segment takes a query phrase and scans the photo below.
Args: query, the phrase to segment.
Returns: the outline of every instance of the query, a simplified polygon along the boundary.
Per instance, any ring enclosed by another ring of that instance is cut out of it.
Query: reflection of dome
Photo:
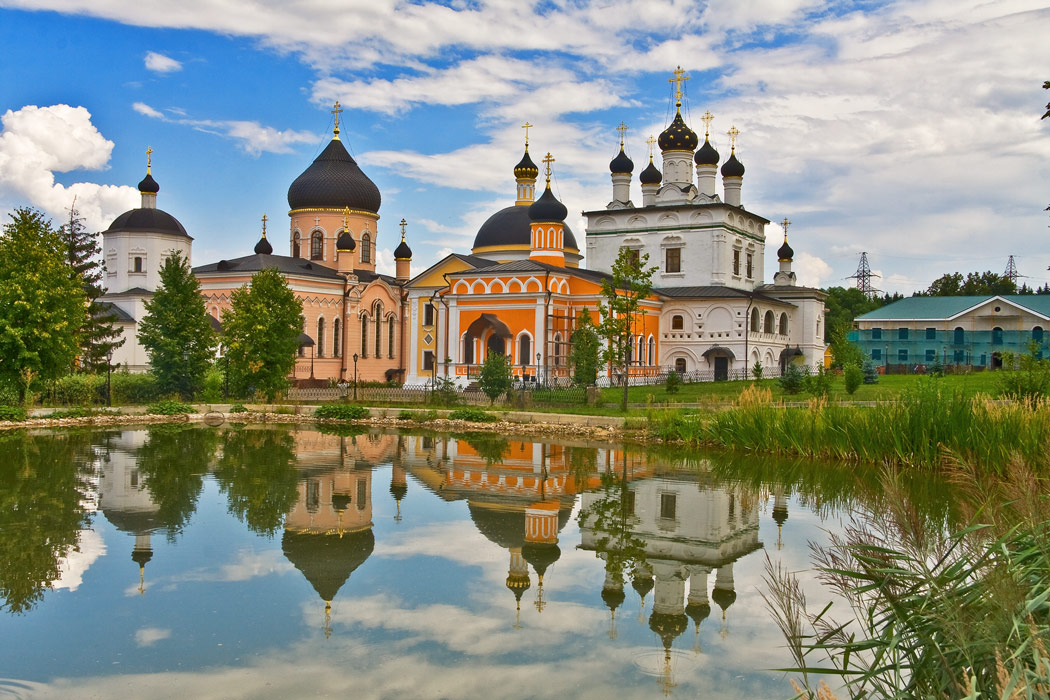
[[[709,604],[705,603],[690,602],[685,609],[686,614],[694,621],[696,628],[710,615],[711,609]]]
[[[601,592],[601,597],[605,604],[611,611],[615,611],[625,600],[626,596],[622,588],[603,588]]]
[[[333,208],[341,210],[347,207],[354,210],[378,213],[381,203],[381,196],[377,187],[361,170],[339,139],[333,139],[314,161],[290,186],[288,192],[288,202],[291,209],[306,209]]]
[[[286,530],[282,539],[282,550],[284,555],[308,580],[323,601],[332,601],[349,576],[373,553],[375,539],[371,529],[339,536],[310,533],[294,533]]]
[[[524,510],[499,510],[478,505],[468,503],[468,510],[475,525],[482,534],[490,541],[504,549],[519,548],[523,546],[525,542],[526,518]]]
[[[407,485],[403,484],[391,484],[389,491],[394,498],[398,501],[402,500],[407,493]]]
[[[632,586],[639,596],[644,599],[647,594],[654,588],[655,583],[652,575],[636,575],[632,577]]]
[[[125,533],[137,535],[144,535],[163,528],[163,524],[158,517],[157,510],[129,510],[102,507],[102,511],[106,519],[118,530]]]
[[[153,553],[151,549],[139,549],[137,548],[133,550],[132,556],[132,560],[142,566],[151,561]]]
[[[560,558],[560,549],[557,544],[549,543],[536,543],[528,542],[522,548],[522,556],[528,563],[532,565],[538,575],[541,579],[548,568]]]
[[[654,613],[649,617],[649,628],[661,638],[665,649],[670,649],[672,642],[688,628],[688,619],[685,614],[679,614],[675,615],[666,613]]]
[[[784,522],[788,519],[788,512],[786,507],[774,507],[772,511],[772,516],[774,520],[778,526],[782,526]]]
[[[721,588],[715,588],[711,594],[711,598],[724,612],[735,602],[737,595],[735,591]]]
[[[154,208],[140,208],[125,212],[116,218],[108,228],[106,232],[140,232],[161,233],[188,237],[187,232],[179,221],[172,215],[162,210]]]
[[[473,244],[474,249],[501,246],[523,246],[527,249],[531,244],[531,220],[529,216],[529,206],[511,206],[501,210],[490,216],[479,229]],[[576,240],[568,224],[563,224],[563,231],[564,249],[579,250]]]

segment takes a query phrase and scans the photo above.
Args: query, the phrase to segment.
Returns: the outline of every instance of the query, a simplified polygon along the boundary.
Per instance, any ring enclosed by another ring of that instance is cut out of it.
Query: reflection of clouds
[[[59,578],[51,585],[55,589],[67,589],[74,592],[82,582],[83,575],[98,558],[106,553],[107,549],[102,537],[93,530],[89,529],[79,531],[75,548],[59,561]]]
[[[140,647],[148,647],[159,641],[170,638],[172,632],[170,629],[154,628],[143,628],[136,631],[135,636],[136,644]]]
[[[153,590],[173,590],[181,583],[216,582],[241,582],[274,574],[281,575],[295,570],[294,566],[285,558],[280,550],[272,549],[259,552],[248,550],[238,551],[234,562],[213,568],[202,568],[194,569],[173,576],[151,579],[149,575],[149,567],[147,564],[146,587]],[[139,595],[138,581],[124,589],[125,596]]]
[[[372,556],[398,559],[419,556],[432,556],[444,558],[463,565],[476,566],[498,562],[505,565],[506,561],[506,552],[490,544],[471,522],[463,521],[440,523],[396,532],[385,540],[377,541]]]

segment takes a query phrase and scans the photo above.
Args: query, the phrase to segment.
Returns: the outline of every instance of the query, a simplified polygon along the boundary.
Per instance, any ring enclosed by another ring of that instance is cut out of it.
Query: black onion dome
[[[784,522],[788,521],[788,513],[787,508],[783,507],[774,507],[772,512],[772,516],[774,520],[778,526],[782,526]]]
[[[331,602],[353,572],[372,554],[374,547],[374,534],[371,529],[339,536],[316,533],[295,533],[285,530],[282,540],[282,553],[306,578],[322,600]]]
[[[704,144],[696,153],[694,157],[694,162],[698,165],[717,166],[720,158],[719,154],[716,149],[712,146],[706,137]]]
[[[188,237],[187,233],[181,223],[170,214],[162,210],[154,208],[139,208],[124,213],[117,217],[106,231],[109,232],[144,232],[169,234]]]
[[[721,588],[715,588],[711,594],[711,598],[723,611],[723,612],[735,602],[737,595],[735,591]]]
[[[615,611],[626,600],[626,595],[622,588],[603,588],[601,592],[601,597],[605,604],[611,611]]]
[[[525,152],[520,162],[514,168],[514,174],[516,178],[529,178],[534,179],[538,177],[539,169],[531,158],[526,147]]]
[[[639,596],[644,599],[647,594],[654,588],[655,583],[651,574],[632,577],[632,586]]]
[[[143,180],[138,184],[138,188],[141,193],[150,193],[154,194],[158,193],[160,188],[158,183],[155,180],[150,173],[147,173]]]
[[[325,208],[341,210],[348,207],[355,210],[378,213],[381,203],[381,196],[378,188],[362,171],[339,140],[333,139],[313,162],[290,186],[288,192],[288,202],[291,209],[312,209]]]
[[[135,549],[132,554],[132,560],[141,566],[144,566],[151,561],[153,554],[152,549]]]
[[[522,556],[528,563],[532,565],[538,575],[542,577],[548,568],[560,558],[561,551],[557,544],[549,543],[538,543],[526,542],[522,548]]]
[[[745,169],[742,163],[736,158],[735,153],[733,153],[723,165],[721,169],[721,173],[723,177],[741,177],[744,175]]]
[[[777,252],[779,261],[791,261],[793,258],[793,249],[789,245],[786,239]],[[777,511],[774,508],[774,513]]]
[[[612,174],[628,174],[633,173],[634,163],[625,153],[621,144],[621,149],[615,158],[611,161],[609,166]]]
[[[697,148],[699,141],[696,133],[686,125],[679,110],[671,124],[658,136],[658,145],[662,151],[675,150],[683,150],[692,151]]]
[[[412,251],[403,238],[402,240],[394,252],[394,259],[412,259]]]
[[[356,247],[356,243],[350,233],[344,230],[337,240],[336,247],[338,251],[353,251]]]
[[[563,222],[567,215],[567,208],[555,196],[548,185],[541,197],[529,206],[528,211],[529,219],[533,222]]]
[[[407,493],[407,485],[403,484],[391,484],[389,490],[392,496],[398,501],[403,500]]]
[[[255,246],[253,251],[257,254],[270,255],[274,252],[272,246],[264,235]]]
[[[649,165],[640,173],[639,178],[640,183],[644,185],[651,184],[659,184],[662,180],[662,173],[653,163],[651,158]]]
[[[478,530],[491,542],[504,549],[519,548],[525,544],[526,518],[524,510],[518,511],[505,511],[474,504],[468,503],[468,510],[473,521]]]
[[[512,205],[492,215],[479,229],[473,244],[472,248],[483,248],[493,246],[510,246],[519,245],[528,247],[531,243],[531,220],[529,214],[531,206],[522,206]],[[579,250],[575,237],[567,224],[563,224],[564,249]]]
[[[681,635],[688,627],[688,619],[685,614],[654,613],[649,617],[649,628],[660,637],[665,649],[670,649],[675,639]]]
[[[685,609],[686,615],[693,620],[696,627],[698,628],[701,623],[710,615],[711,609],[709,604],[705,603],[690,602]]]

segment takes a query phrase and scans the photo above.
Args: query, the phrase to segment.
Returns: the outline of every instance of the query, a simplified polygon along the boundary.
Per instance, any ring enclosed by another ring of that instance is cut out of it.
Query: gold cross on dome
[[[348,207],[344,207],[343,214],[343,218],[344,230],[349,230],[349,217],[350,211]]]
[[[781,224],[783,228],[784,232],[784,237],[786,243],[787,240],[787,234],[788,228],[792,223],[785,217]]]
[[[682,83],[690,79],[681,68],[680,64],[673,72],[674,77],[668,81],[675,84],[675,90],[676,106],[680,106],[682,94]]]
[[[556,161],[552,156],[550,152],[548,152],[542,161],[546,167],[546,181],[549,186],[551,175],[551,164]]]
[[[622,120],[620,124],[616,129],[619,133],[620,137],[620,144],[622,149],[624,143],[624,136],[626,132],[629,128]]]
[[[264,214],[261,219],[262,223],[262,235],[265,239],[266,233],[266,224],[268,220],[268,218],[266,214]]]
[[[407,221],[403,218],[400,222],[401,229],[402,241],[406,240],[405,239],[405,236]]]
[[[714,117],[709,111],[705,111],[705,112],[701,119],[705,124],[705,140],[709,135],[709,129],[711,121],[713,121]]]
[[[647,138],[647,143],[649,147],[649,152],[650,160],[652,160],[654,151],[653,147],[657,140],[653,135],[650,135],[648,139]]]
[[[147,174],[150,174],[151,166],[151,156],[154,151],[149,145],[146,150],[147,156]]]
[[[735,146],[736,138],[740,133],[738,129],[733,125],[727,133],[730,138],[731,142],[731,151],[735,151]]]
[[[339,116],[343,110],[341,106],[339,101],[337,100],[334,105],[334,109],[330,111],[334,116],[334,134],[337,138],[340,132],[339,125]]]
[[[534,126],[530,122],[526,121],[521,128],[525,129],[525,145],[527,150],[529,140],[529,135],[528,130]]]

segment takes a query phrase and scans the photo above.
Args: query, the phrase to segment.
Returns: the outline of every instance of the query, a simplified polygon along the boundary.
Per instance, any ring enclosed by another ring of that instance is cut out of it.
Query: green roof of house
[[[989,295],[983,296],[917,297],[906,298],[857,317],[856,321],[897,320],[932,320],[949,319],[993,299],[998,298],[1026,309],[1034,313],[1050,318],[1050,295]]]

